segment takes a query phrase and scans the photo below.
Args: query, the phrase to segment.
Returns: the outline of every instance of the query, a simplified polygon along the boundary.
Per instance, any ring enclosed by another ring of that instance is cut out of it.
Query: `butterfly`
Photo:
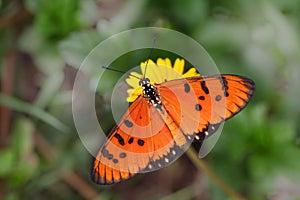
[[[235,115],[243,109],[253,96],[255,89],[255,84],[251,79],[238,75],[222,74],[218,75],[202,76],[198,75],[186,78],[180,78],[159,83],[153,83],[145,75],[140,78],[139,83],[141,90],[140,94],[138,93],[129,107],[112,130],[107,139],[100,149],[94,160],[92,167],[91,178],[95,183],[103,185],[115,184],[128,179],[141,172],[147,172],[160,169],[167,166],[172,162],[182,155],[194,140],[200,141],[216,132],[221,123]]]

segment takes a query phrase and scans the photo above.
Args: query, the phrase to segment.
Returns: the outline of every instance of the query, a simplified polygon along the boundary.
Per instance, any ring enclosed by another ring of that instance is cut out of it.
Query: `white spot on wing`
[[[172,150],[172,154],[175,155],[176,155],[176,151],[174,150]]]

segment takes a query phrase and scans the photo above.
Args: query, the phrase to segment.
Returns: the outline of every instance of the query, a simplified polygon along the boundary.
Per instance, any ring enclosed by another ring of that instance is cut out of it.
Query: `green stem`
[[[220,179],[207,165],[203,160],[199,159],[197,152],[192,148],[189,148],[186,152],[186,153],[190,159],[199,170],[201,170],[207,174],[213,182],[227,194],[233,199],[237,199],[239,200],[246,199],[237,193],[229,186]]]

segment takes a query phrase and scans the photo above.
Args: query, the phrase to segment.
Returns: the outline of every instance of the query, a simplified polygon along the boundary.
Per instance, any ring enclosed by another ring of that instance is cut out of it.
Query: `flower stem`
[[[186,152],[186,153],[190,159],[199,170],[201,170],[206,173],[209,178],[220,188],[229,196],[233,199],[237,199],[241,200],[246,198],[243,197],[237,193],[229,186],[220,179],[207,165],[203,160],[199,159],[197,152],[192,148],[189,148]]]

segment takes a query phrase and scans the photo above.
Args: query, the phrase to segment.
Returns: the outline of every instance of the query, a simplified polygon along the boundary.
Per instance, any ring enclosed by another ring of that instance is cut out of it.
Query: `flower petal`
[[[174,67],[173,66],[174,70],[176,70],[179,74],[183,74],[184,67],[185,61],[184,63],[184,59],[180,59],[178,58],[175,60]]]
[[[138,86],[140,87],[128,89],[127,92],[128,93],[127,102],[133,102],[138,96],[142,94],[142,87]]]
[[[129,76],[129,77],[125,79],[126,83],[132,87],[135,88],[139,86],[139,80],[136,78],[141,78],[142,76],[142,75],[136,72],[132,72],[129,74],[134,76]],[[135,76],[137,77],[134,77]]]
[[[165,65],[172,68],[172,64],[170,59],[169,58],[165,58]]]
[[[190,68],[187,72],[183,74],[183,77],[187,78],[190,77],[196,76],[200,76],[199,72],[198,74],[195,68]]]
[[[165,67],[166,64],[164,59],[160,58],[158,58],[157,61],[157,65],[164,65]]]
[[[156,64],[152,61],[154,60],[149,59],[147,64],[147,61],[143,62],[140,63],[140,65],[143,77],[145,75],[145,71],[146,65],[154,65]],[[148,66],[147,67],[148,69]]]
[[[167,71],[166,67],[168,67],[167,63],[166,63],[165,59],[159,58],[157,60],[157,68],[160,70],[158,70],[161,75],[160,79],[159,80],[160,82],[158,83],[161,83],[165,81],[167,76]],[[169,67],[171,67],[170,65]]]
[[[126,80],[126,82],[130,87],[132,87],[127,90],[128,96],[127,101],[129,102],[133,102],[138,96],[143,94],[143,91],[141,86],[139,86],[139,81],[137,78],[141,79],[145,77],[149,78],[151,82],[151,84],[157,83],[161,83],[167,81],[176,79],[184,77],[186,78],[189,77],[197,76],[201,75],[197,72],[195,68],[190,68],[187,72],[183,74],[184,70],[185,61],[186,60],[177,58],[174,63],[173,67],[171,61],[169,58],[161,59],[163,58],[158,58],[156,62],[156,64],[153,60],[149,59],[147,64],[147,61],[143,62],[140,63],[140,66],[142,74],[136,73],[138,72],[133,72],[129,73],[133,76],[129,76]],[[147,66],[146,75],[145,73],[146,65]]]

